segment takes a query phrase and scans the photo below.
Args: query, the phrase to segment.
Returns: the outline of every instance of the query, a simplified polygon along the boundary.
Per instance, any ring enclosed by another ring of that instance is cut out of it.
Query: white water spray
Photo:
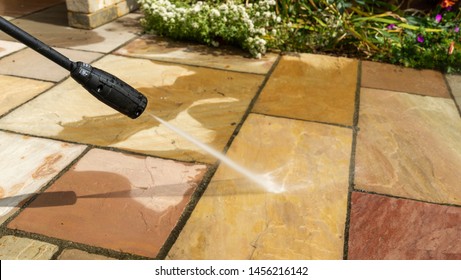
[[[285,189],[281,186],[273,182],[268,174],[262,175],[256,174],[245,168],[233,161],[222,153],[216,150],[202,142],[196,139],[182,130],[159,118],[151,114],[148,114],[156,120],[185,139],[189,141],[219,160],[224,164],[243,175],[250,180],[266,190],[266,191],[274,193],[282,193]]]

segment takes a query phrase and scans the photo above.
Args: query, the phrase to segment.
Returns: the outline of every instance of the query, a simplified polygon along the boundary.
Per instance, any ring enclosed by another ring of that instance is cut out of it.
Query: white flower
[[[219,10],[213,8],[211,11],[211,13],[210,13],[212,17],[220,17],[220,13]]]

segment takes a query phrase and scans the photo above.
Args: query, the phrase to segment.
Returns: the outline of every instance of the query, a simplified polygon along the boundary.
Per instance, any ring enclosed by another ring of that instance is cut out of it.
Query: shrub
[[[267,37],[268,33],[275,33],[277,30],[276,26],[280,23],[281,19],[275,12],[275,0],[265,0],[246,5],[244,3],[231,1],[208,1],[210,2],[194,1],[140,0],[141,6],[145,14],[142,24],[147,32],[155,33],[161,35],[165,35],[174,39],[191,40],[216,46],[222,43],[230,44],[239,46],[247,50],[255,57],[260,57],[267,51]]]

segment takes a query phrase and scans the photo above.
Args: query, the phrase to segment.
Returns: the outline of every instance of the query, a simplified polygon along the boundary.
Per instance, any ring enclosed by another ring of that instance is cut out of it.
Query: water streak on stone
[[[277,184],[272,180],[269,174],[256,174],[245,168],[233,161],[222,153],[216,150],[202,142],[194,138],[190,135],[167,122],[151,114],[148,114],[153,118],[185,139],[191,142],[210,154],[219,160],[224,164],[243,175],[250,180],[267,191],[273,193],[280,193],[284,192],[285,188]]]

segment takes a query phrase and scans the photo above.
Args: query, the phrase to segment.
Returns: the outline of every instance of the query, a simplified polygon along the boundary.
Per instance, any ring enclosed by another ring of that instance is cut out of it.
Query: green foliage
[[[408,67],[437,69],[447,72],[461,72],[461,57],[460,34],[461,13],[459,8],[437,6],[429,12],[414,10],[401,10],[400,1],[357,0],[353,1],[339,0],[276,0],[252,1],[248,0],[236,1],[217,0],[201,1],[192,0],[178,1],[152,0],[139,0],[145,15],[143,22],[146,31],[183,40],[192,40],[216,46],[222,43],[237,45],[247,50],[255,57],[260,57],[269,48],[287,51],[339,54],[403,65]]]

